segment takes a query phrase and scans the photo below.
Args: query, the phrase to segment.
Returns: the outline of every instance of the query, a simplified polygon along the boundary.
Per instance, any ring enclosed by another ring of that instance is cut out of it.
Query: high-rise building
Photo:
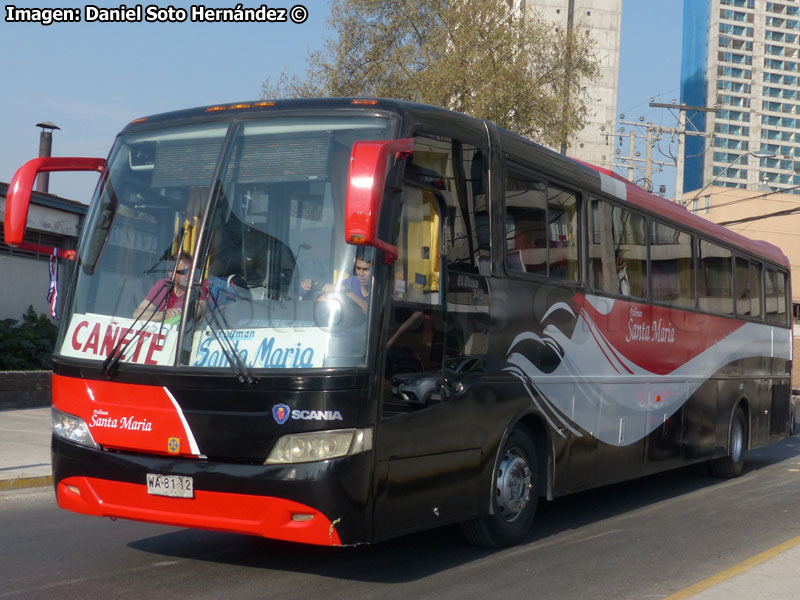
[[[613,167],[613,142],[610,146],[608,135],[615,133],[616,121],[622,0],[526,0],[527,9],[537,11],[544,18],[560,27],[589,29],[595,41],[595,51],[600,63],[597,81],[581,83],[581,91],[589,108],[589,120],[586,126],[571,142],[567,150],[568,155],[593,164]]]
[[[711,137],[687,136],[683,191],[697,190],[713,183],[720,186],[754,188],[766,184],[773,189],[799,192],[800,187],[800,0],[684,0],[684,31],[681,82],[681,102],[686,105],[717,108],[716,113],[698,113],[691,122]]]

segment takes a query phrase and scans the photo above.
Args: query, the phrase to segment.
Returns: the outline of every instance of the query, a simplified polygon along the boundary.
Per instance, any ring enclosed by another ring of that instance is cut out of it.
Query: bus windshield
[[[79,272],[58,352],[63,356],[102,361],[117,353],[123,363],[219,369],[232,367],[235,361],[248,369],[296,369],[363,366],[366,360],[373,253],[344,243],[343,217],[349,158],[353,142],[363,139],[385,139],[391,136],[391,121],[376,117],[276,118],[152,129],[119,136],[89,213],[79,253]]]

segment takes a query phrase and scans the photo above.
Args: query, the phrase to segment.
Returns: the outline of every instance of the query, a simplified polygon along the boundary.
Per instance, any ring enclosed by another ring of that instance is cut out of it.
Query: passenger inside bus
[[[363,249],[359,249],[355,261],[354,270],[354,274],[341,282],[341,287],[346,297],[355,302],[366,314],[368,305],[370,279],[372,263],[371,259],[364,256]],[[321,299],[324,295],[335,291],[335,287],[332,283],[321,284],[309,278],[300,283],[301,291],[314,294],[317,289],[321,294],[317,296],[317,300]]]

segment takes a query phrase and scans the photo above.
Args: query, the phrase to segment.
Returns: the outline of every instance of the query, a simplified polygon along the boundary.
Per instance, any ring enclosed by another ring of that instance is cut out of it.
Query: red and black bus
[[[323,545],[368,543],[448,523],[461,523],[470,541],[494,547],[522,541],[533,521],[537,501],[705,460],[724,477],[740,474],[746,450],[778,441],[789,432],[791,349],[789,264],[780,250],[717,226],[606,171],[571,160],[481,120],[437,108],[390,100],[315,99],[264,101],[199,108],[137,119],[120,133],[107,159],[37,158],[18,170],[6,201],[6,242],[21,244],[32,182],[39,171],[97,170],[100,175],[67,285],[53,375],[53,475],[59,506],[81,513],[235,532]]]

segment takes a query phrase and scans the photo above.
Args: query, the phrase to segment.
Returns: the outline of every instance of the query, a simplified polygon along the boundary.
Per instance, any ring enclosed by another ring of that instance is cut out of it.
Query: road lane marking
[[[788,550],[800,545],[800,535],[785,542],[767,550],[708,578],[692,585],[664,598],[664,600],[684,600],[692,597],[720,583],[743,573],[767,561]]]

